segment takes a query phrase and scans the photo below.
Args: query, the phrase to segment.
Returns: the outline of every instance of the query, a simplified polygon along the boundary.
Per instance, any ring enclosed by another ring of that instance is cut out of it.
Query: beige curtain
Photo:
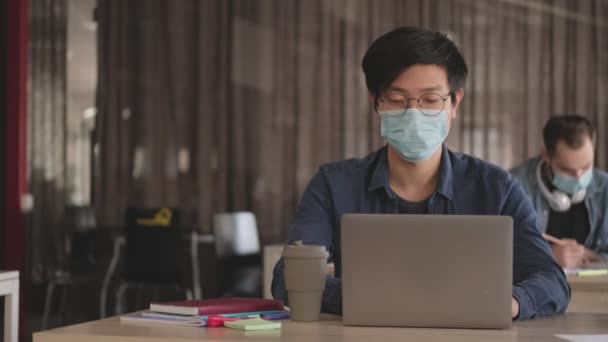
[[[230,62],[230,39],[229,2],[225,1],[103,1],[99,3],[98,13],[99,75],[97,120],[95,134],[97,140],[94,183],[94,199],[102,224],[121,226],[126,205],[134,205],[154,207],[169,206],[180,208],[182,220],[187,225],[205,230],[211,213],[226,210],[244,195],[234,194],[240,185],[236,179],[246,178],[244,169],[231,158],[236,145],[230,141],[232,119],[229,112],[232,99],[229,86]]]
[[[37,281],[43,279],[51,272],[66,265],[63,240],[64,232],[61,223],[64,205],[67,197],[65,183],[67,173],[66,162],[67,134],[66,127],[66,43],[67,5],[65,0],[31,0],[29,10],[28,95],[27,172],[28,188],[34,199],[34,209],[27,217],[27,266],[33,280]]]
[[[476,155],[505,167],[514,166],[524,159],[540,152],[542,145],[542,127],[550,115],[575,112],[588,116],[594,123],[598,131],[597,156],[597,165],[605,169],[608,160],[606,116],[608,112],[608,104],[605,95],[608,85],[608,66],[605,62],[608,52],[608,3],[600,0],[566,1],[562,0],[548,1],[498,0],[488,1],[460,0],[453,2],[452,23],[450,28],[459,44],[470,66],[471,74],[467,84],[465,98],[457,131],[452,131],[449,141],[452,148]]]
[[[94,198],[102,223],[120,225],[127,204],[176,206],[182,210],[186,225],[208,232],[212,213],[229,210],[251,210],[256,213],[263,243],[284,240],[297,201],[312,174],[322,162],[362,156],[382,145],[377,120],[371,109],[359,62],[373,38],[399,25],[420,25],[448,33],[460,46],[472,70],[465,89],[465,100],[448,139],[448,146],[509,168],[541,150],[541,126],[552,113],[579,112],[592,118],[598,130],[598,166],[607,167],[607,102],[604,95],[608,88],[608,27],[608,2],[600,0],[556,1],[491,0],[339,0],[200,0],[108,0],[99,2],[99,75],[96,168]]]

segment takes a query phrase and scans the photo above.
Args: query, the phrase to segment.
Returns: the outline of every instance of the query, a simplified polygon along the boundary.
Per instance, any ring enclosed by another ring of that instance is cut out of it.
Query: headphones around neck
[[[536,169],[536,178],[540,191],[543,196],[547,201],[552,209],[559,212],[564,212],[570,209],[573,204],[579,203],[583,201],[586,195],[586,189],[581,190],[571,196],[570,196],[564,192],[557,189],[550,191],[544,182],[541,175],[541,171],[544,161],[540,161]]]

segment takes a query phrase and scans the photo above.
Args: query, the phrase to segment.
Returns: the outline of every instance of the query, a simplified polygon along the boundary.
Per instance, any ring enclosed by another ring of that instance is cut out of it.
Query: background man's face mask
[[[593,168],[589,168],[582,176],[578,178],[567,175],[554,170],[552,182],[555,187],[560,190],[571,195],[575,194],[581,191],[586,189],[590,184],[592,180],[592,172]]]

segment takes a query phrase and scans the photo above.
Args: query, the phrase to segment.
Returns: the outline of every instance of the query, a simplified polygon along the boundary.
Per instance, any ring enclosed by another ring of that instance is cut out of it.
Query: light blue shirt
[[[590,231],[585,241],[585,246],[590,249],[608,258],[608,173],[594,167],[592,182],[588,188],[584,203],[587,210],[590,227]],[[537,156],[526,161],[519,166],[510,171],[521,183],[531,200],[534,208],[538,214],[539,224],[543,232],[547,232],[547,226],[550,210],[550,206],[539,189],[535,171],[542,160],[541,156]]]

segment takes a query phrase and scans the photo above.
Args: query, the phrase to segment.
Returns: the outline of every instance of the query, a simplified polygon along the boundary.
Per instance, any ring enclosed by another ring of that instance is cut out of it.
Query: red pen
[[[222,327],[224,326],[224,322],[229,321],[234,321],[242,319],[242,318],[225,317],[216,315],[209,315],[207,319],[207,327]]]

